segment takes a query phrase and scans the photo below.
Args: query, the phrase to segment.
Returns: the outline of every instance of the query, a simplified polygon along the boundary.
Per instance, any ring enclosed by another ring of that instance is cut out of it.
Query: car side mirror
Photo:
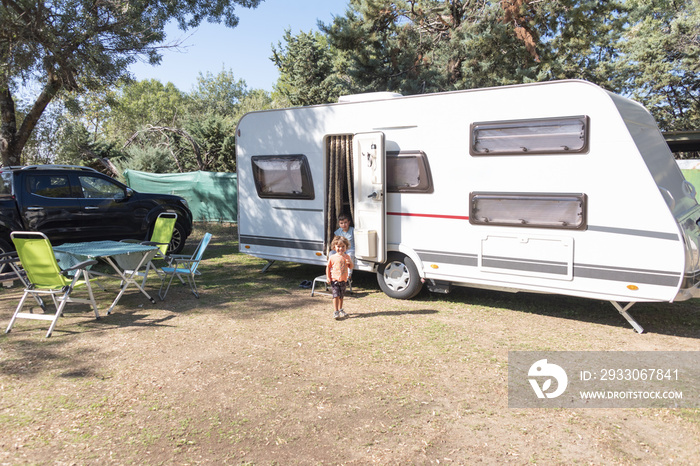
[[[124,201],[131,197],[133,195],[134,191],[130,188],[127,187],[124,192],[120,192],[116,194],[115,193],[114,199],[119,202]]]

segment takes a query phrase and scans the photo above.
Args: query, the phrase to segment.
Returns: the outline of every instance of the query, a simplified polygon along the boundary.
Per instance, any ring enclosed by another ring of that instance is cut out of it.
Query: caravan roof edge
[[[401,100],[408,99],[423,98],[435,96],[456,94],[478,92],[500,89],[511,89],[521,87],[532,87],[552,85],[559,85],[567,83],[577,83],[591,86],[597,88],[602,92],[607,93],[612,93],[593,83],[579,79],[568,79],[564,80],[557,80],[488,87],[456,90],[430,93],[407,95],[401,95],[397,93],[389,92],[382,92],[347,95],[341,96],[342,101],[304,106],[298,106],[261,110],[257,110],[246,113],[241,119],[250,114],[263,113],[311,108],[344,105],[352,105],[371,102]],[[362,97],[367,95],[367,99],[357,99],[354,97]]]

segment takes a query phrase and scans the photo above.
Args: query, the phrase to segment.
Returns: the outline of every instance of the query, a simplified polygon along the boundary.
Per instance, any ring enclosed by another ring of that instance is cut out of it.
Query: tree
[[[333,50],[337,50],[354,91],[388,90],[411,94],[575,77],[607,84],[607,73],[624,23],[624,10],[618,1],[600,2],[577,0],[559,0],[555,2],[539,2],[528,0],[447,0],[410,0],[387,3],[379,0],[352,0],[344,17],[336,17],[331,25],[321,25]]]
[[[538,76],[548,79],[584,79],[608,89],[619,91],[620,87],[614,72],[615,63],[620,59],[620,45],[629,16],[625,0],[611,0],[604,2],[584,0],[564,0],[536,3],[529,0],[531,17],[538,39],[536,46],[541,55],[541,60],[537,67]]]
[[[622,54],[617,70],[623,81],[620,88],[650,108],[661,128],[667,130],[697,130],[700,125],[700,2],[696,0],[675,0],[671,1],[649,0],[627,0],[630,13],[630,26],[620,47]]]
[[[114,101],[112,116],[105,126],[129,129],[118,134],[114,131],[107,131],[108,137],[125,145],[127,155],[135,155],[134,164],[145,166],[146,157],[168,155],[170,164],[150,163],[150,170],[183,172],[195,170],[212,171],[235,171],[234,133],[241,101],[247,100],[248,92],[245,81],[236,78],[231,70],[223,70],[217,74],[200,74],[196,84],[190,93],[182,93],[170,83],[164,85],[157,81],[131,83],[123,87],[119,95]],[[150,107],[150,112],[129,111]],[[124,161],[120,165],[128,167],[130,161]]]
[[[267,110],[267,109],[288,107],[292,104],[287,101],[285,97],[278,94],[273,97],[268,92],[261,89],[255,89],[248,92],[242,97],[237,106],[233,115],[235,121],[238,122],[242,116],[246,113],[253,111]]]
[[[190,102],[190,113],[196,113],[200,114],[209,113],[213,113],[223,115],[231,115],[235,113],[239,102],[248,92],[246,82],[241,79],[236,80],[232,70],[223,70],[215,76],[210,71],[204,75],[200,72],[195,86],[189,94]]]
[[[65,106],[60,102],[54,102],[49,105],[45,111],[45,117],[40,120],[25,146],[23,158],[27,165],[38,164],[45,164],[56,163],[57,160],[56,155],[61,145],[63,128],[65,121]],[[17,111],[21,115],[25,113],[20,104]]]
[[[699,0],[611,0],[604,2],[592,0],[400,0],[389,2],[378,0],[351,0],[344,15],[335,17],[330,24],[318,24],[324,36],[313,36],[313,44],[324,44],[324,66],[318,66],[311,84],[303,80],[312,74],[295,57],[304,55],[296,50],[311,50],[311,46],[302,47],[304,37],[286,34],[287,48],[280,46],[275,61],[281,73],[280,86],[287,96],[294,96],[297,88],[304,89],[303,104],[329,102],[329,96],[316,83],[332,82],[341,87],[340,93],[392,91],[408,94],[454,90],[560,79],[584,79],[610,90],[636,99],[650,109],[663,129],[696,129],[700,123],[700,13]]]
[[[205,19],[211,22],[222,22],[231,28],[237,26],[238,18],[234,13],[236,6],[254,8],[263,0],[167,0],[163,2],[95,2],[91,0],[55,0],[49,3],[26,0],[3,0],[0,4],[0,153],[4,165],[19,164],[22,151],[48,104],[62,93],[92,91],[111,86],[121,78],[128,77],[128,65],[143,56],[151,64],[159,63],[165,24],[171,20],[176,21],[182,30],[197,26]],[[15,95],[19,86],[32,80],[40,82],[42,88],[25,116],[19,121],[15,106]]]
[[[235,134],[236,125],[232,117],[213,114],[202,118],[190,120],[187,127],[188,132],[196,142],[197,146],[194,152],[197,170],[209,171],[236,172],[235,157]]]
[[[321,30],[326,34],[331,51],[335,51],[334,68],[345,91],[351,93],[374,91],[396,91],[411,94],[437,90],[435,85],[439,72],[430,62],[430,53],[433,47],[433,38],[423,32],[420,25],[413,22],[411,2],[399,1],[390,3],[379,0],[351,0],[344,16],[335,17],[330,25],[319,24]],[[434,4],[445,2],[422,2]]]
[[[116,172],[127,168],[161,173],[197,170],[216,171],[235,171],[234,133],[237,122],[245,112],[266,109],[279,104],[264,90],[248,90],[244,81],[235,77],[232,71],[223,70],[217,74],[200,74],[197,83],[190,93],[182,92],[169,82],[164,84],[157,80],[120,82],[116,88],[103,92],[85,94],[75,101],[73,112],[64,114],[65,123],[61,131],[63,147],[57,160],[79,164],[88,163],[118,177]]]
[[[125,83],[107,100],[111,110],[98,131],[105,140],[122,148],[122,157],[115,163],[118,167],[161,172],[202,170],[207,171],[235,171],[235,130],[237,121],[244,112],[269,108],[275,103],[267,92],[260,90],[248,91],[245,81],[235,78],[232,71],[223,70],[217,74],[200,74],[197,83],[189,94],[181,92],[171,83],[163,84],[156,80]],[[148,161],[149,157],[164,157],[169,161]]]
[[[271,59],[280,71],[280,76],[275,86],[275,91],[286,98],[293,106],[299,106],[336,101],[340,93],[340,87],[336,77],[333,73],[333,56],[326,38],[319,33],[308,33],[302,32],[292,37],[291,30],[287,29],[284,36],[285,46],[279,43],[277,48],[273,47],[273,55]]]
[[[97,130],[103,132],[106,139],[119,143],[124,144],[138,131],[147,125],[162,126],[181,126],[187,115],[189,102],[189,97],[181,91],[171,82],[164,84],[155,79],[127,82],[121,82],[114,92],[110,94],[104,103],[110,110],[109,115],[102,122],[102,128]]]
[[[95,140],[93,136],[80,121],[68,120],[63,122],[59,136],[60,142],[57,146],[54,162],[88,166],[103,172],[111,176],[118,176],[119,172],[112,161],[123,158],[124,154],[116,144],[103,140]]]

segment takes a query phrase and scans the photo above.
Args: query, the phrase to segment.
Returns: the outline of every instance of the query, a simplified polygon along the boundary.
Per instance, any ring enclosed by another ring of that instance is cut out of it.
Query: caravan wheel
[[[389,253],[387,263],[381,265],[377,272],[377,277],[381,290],[390,297],[398,299],[411,299],[419,293],[422,287],[422,283],[417,268],[412,260],[408,257],[402,254],[396,253]]]

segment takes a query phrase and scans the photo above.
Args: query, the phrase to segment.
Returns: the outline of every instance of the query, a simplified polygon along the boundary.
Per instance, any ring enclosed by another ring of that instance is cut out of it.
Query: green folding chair
[[[188,280],[191,290],[195,297],[199,298],[195,281],[195,277],[200,274],[198,267],[202,259],[204,253],[212,237],[211,233],[205,233],[200,243],[192,256],[180,255],[170,255],[170,267],[162,267],[161,270],[164,274],[159,292],[160,299],[163,300],[167,294],[174,277],[177,276],[184,285],[185,282],[181,276],[186,276]],[[170,277],[167,287],[163,293],[163,287],[168,276]]]
[[[50,337],[65,307],[68,302],[90,304],[94,310],[95,316],[99,320],[99,314],[90,283],[87,268],[98,262],[94,260],[84,261],[65,270],[61,270],[55,257],[52,246],[49,240],[42,232],[12,232],[11,237],[16,249],[21,265],[26,273],[26,277],[29,283],[5,332],[10,332],[16,320],[20,318],[51,321],[46,337]],[[26,300],[30,295],[39,302],[42,296],[51,296],[56,310],[55,315],[48,312],[41,313],[21,312]],[[75,287],[84,284],[87,288],[89,299],[78,299],[71,296]]]
[[[26,273],[22,268],[16,251],[12,251],[0,254],[0,282],[9,281],[13,284],[15,279],[18,279],[25,288],[30,286]],[[40,297],[34,296],[34,298],[42,309],[46,311],[45,305],[43,301]]]
[[[173,212],[162,212],[156,219],[150,240],[140,242],[140,244],[157,246],[159,250],[153,259],[158,259],[167,260],[168,249],[170,244],[177,219],[177,213]],[[150,270],[154,270],[162,279],[162,272],[153,263],[151,259],[147,264],[143,272],[138,272],[138,276],[143,276],[142,287],[144,287]],[[133,240],[121,240],[128,242],[137,242]]]
[[[163,212],[157,217],[150,240],[142,243],[145,244],[154,245],[158,247],[160,251],[155,257],[164,259],[167,255],[177,218],[177,213],[173,212]]]

